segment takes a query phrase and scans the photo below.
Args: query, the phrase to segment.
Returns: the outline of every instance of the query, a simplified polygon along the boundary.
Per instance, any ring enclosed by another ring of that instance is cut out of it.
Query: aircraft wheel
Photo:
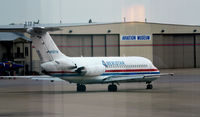
[[[86,86],[82,84],[77,84],[77,92],[85,92],[86,90]]]
[[[153,85],[152,84],[148,84],[146,88],[147,89],[153,89]]]
[[[117,86],[113,84],[108,86],[108,91],[112,92],[116,92],[117,90]]]
[[[52,80],[49,82],[54,82],[54,80]]]

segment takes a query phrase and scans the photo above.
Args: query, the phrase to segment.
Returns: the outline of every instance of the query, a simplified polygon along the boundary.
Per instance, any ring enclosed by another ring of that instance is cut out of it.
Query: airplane
[[[70,57],[63,54],[58,48],[48,32],[49,31],[59,30],[55,29],[43,27],[31,27],[26,30],[30,35],[31,39],[40,59],[42,62],[41,66],[43,70],[43,73],[54,77],[58,77],[63,80],[68,82],[77,84],[77,92],[86,92],[86,84],[108,84],[108,91],[113,92],[117,92],[117,84],[121,83],[136,82],[144,82],[147,84],[146,89],[152,89],[153,87],[152,82],[161,76],[168,75],[173,75],[173,73],[161,73],[153,64],[149,59],[142,57],[137,56],[123,57]]]
[[[6,61],[4,62],[0,62],[0,75],[9,75],[8,72],[19,69],[19,68],[23,68],[24,66],[19,64],[15,64],[17,63],[10,61]]]

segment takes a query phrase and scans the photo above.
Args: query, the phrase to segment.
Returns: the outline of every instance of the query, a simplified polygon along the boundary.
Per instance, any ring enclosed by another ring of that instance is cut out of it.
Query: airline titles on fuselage
[[[103,65],[107,68],[115,68],[113,67],[120,68],[125,68],[123,67],[128,68],[144,68],[149,66],[145,64],[136,64],[132,65],[134,64],[130,65],[125,64],[125,62],[123,61],[106,61],[102,60],[102,65]]]

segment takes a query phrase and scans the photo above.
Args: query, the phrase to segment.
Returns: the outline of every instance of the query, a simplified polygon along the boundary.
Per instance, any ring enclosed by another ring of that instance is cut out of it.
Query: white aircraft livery
[[[42,62],[41,66],[43,70],[43,73],[54,77],[58,77],[62,79],[71,83],[76,83],[78,92],[86,92],[86,84],[101,84],[108,83],[108,91],[117,91],[117,84],[121,83],[134,82],[145,82],[147,85],[146,89],[153,89],[151,82],[155,80],[159,77],[163,75],[174,75],[171,73],[165,73],[161,74],[159,70],[153,65],[151,61],[146,58],[142,57],[85,57],[69,57],[63,54],[58,48],[49,34],[47,28],[41,27],[33,27],[26,30],[31,35],[31,39],[40,58]]]

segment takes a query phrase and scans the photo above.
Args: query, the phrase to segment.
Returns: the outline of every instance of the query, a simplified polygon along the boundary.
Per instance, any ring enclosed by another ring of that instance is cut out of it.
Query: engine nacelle
[[[42,69],[46,71],[56,71],[57,69],[56,63],[53,61],[49,61],[51,62],[46,62],[41,64]]]
[[[58,59],[58,60],[46,62],[42,64],[41,65],[42,68],[46,71],[59,71],[57,70],[62,71],[69,70],[77,68],[76,64],[74,64],[71,60],[63,59]]]
[[[65,59],[67,58],[63,59],[55,60],[55,62],[57,65],[58,70],[63,70],[61,71],[69,70],[77,68],[76,64],[74,63],[69,59]]]
[[[76,71],[77,72],[83,75],[88,76],[97,76],[103,74],[105,71],[105,67],[102,65],[96,65],[92,66],[87,66],[78,68]]]

